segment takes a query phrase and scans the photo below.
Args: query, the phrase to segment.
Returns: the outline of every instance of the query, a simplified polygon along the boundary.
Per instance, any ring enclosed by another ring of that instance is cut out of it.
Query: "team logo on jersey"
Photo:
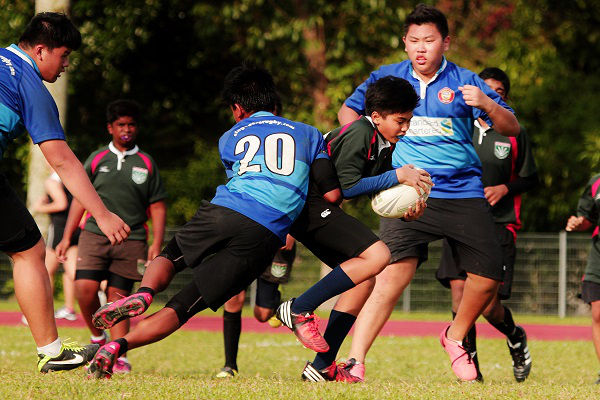
[[[326,209],[320,214],[322,218],[326,218],[327,216],[331,214],[331,213],[330,209]]]
[[[102,166],[98,169],[98,172],[106,173],[111,171],[109,170],[111,169],[107,168],[109,167],[104,165]]]
[[[280,278],[284,277],[287,271],[287,264],[277,263],[273,262],[271,268],[271,275],[276,278]]]
[[[455,92],[451,89],[447,87],[443,87],[438,93],[438,97],[439,101],[445,104],[449,104],[450,103],[454,100],[455,96]]]
[[[133,167],[132,170],[132,179],[136,184],[140,184],[144,183],[147,179],[148,175],[148,170],[145,168],[137,167]]]
[[[495,142],[494,145],[494,155],[499,159],[506,159],[510,152],[511,148],[511,147],[510,143],[500,142]]]

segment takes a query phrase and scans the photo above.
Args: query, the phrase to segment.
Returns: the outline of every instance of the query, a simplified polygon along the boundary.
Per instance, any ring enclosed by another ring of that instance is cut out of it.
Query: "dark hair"
[[[20,38],[19,43],[29,47],[39,44],[43,44],[52,50],[64,46],[72,50],[77,50],[81,44],[81,35],[79,31],[65,14],[52,12],[43,12],[35,15],[28,24]]]
[[[120,118],[125,116],[132,117],[137,123],[140,113],[140,107],[138,103],[134,101],[125,99],[120,99],[110,103],[107,107],[106,112],[107,123],[111,123]]]
[[[390,114],[403,113],[414,110],[419,101],[419,97],[410,83],[404,79],[392,76],[386,76],[369,85],[365,97],[366,114],[370,116],[373,111],[376,111],[384,117]]]
[[[410,26],[414,24],[417,25],[421,25],[429,23],[435,24],[443,39],[447,37],[449,33],[448,23],[444,14],[433,6],[429,6],[422,3],[417,5],[413,11],[406,18],[404,27],[405,29],[405,33],[407,33]]]
[[[247,112],[267,111],[272,112],[277,109],[277,105],[280,100],[272,77],[269,72],[262,68],[250,63],[245,63],[240,66],[236,67],[229,72],[225,78],[222,96],[227,105],[231,106],[238,104]]]
[[[499,81],[504,86],[505,96],[508,96],[510,89],[510,80],[508,76],[502,69],[495,67],[487,67],[479,73],[479,77],[484,80],[489,79],[493,79]]]

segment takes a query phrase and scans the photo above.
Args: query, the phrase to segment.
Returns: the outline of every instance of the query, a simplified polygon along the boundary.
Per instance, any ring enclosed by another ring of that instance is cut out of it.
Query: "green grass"
[[[238,363],[241,373],[235,379],[224,381],[212,378],[223,364],[222,335],[218,333],[181,331],[162,341],[130,352],[129,356],[134,368],[132,374],[101,381],[87,380],[83,370],[41,376],[35,369],[34,345],[27,327],[0,327],[0,372],[4,383],[0,391],[0,398],[5,399],[300,399],[572,399],[597,398],[598,387],[593,384],[598,366],[591,342],[550,342],[534,341],[529,344],[534,364],[530,378],[520,385],[514,381],[506,344],[500,339],[479,339],[480,362],[485,379],[484,384],[458,384],[452,374],[447,357],[435,338],[405,338],[381,337],[375,343],[367,359],[367,383],[353,385],[338,383],[314,384],[301,382],[299,376],[305,361],[313,357],[313,353],[298,344],[292,334],[276,335],[244,333],[241,339]],[[85,342],[89,334],[83,329],[61,329],[60,335]],[[344,357],[348,350],[347,342],[340,353]]]

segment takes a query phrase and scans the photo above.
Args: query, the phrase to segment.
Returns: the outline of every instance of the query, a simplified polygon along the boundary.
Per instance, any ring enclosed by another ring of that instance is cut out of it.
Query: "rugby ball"
[[[391,218],[399,218],[403,216],[410,207],[414,207],[419,199],[427,200],[432,186],[428,186],[427,190],[421,189],[421,193],[419,193],[411,186],[401,184],[397,185],[379,192],[372,198],[371,205],[374,212],[382,217]]]

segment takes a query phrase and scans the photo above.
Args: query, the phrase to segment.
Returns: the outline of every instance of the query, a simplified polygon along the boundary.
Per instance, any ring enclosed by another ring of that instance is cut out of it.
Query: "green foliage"
[[[247,58],[267,67],[274,75],[283,98],[283,116],[317,125],[324,132],[337,126],[336,113],[345,98],[378,66],[405,59],[402,21],[419,0],[346,0],[340,3],[323,0],[210,0],[199,2],[191,0],[80,0],[72,2],[71,15],[83,33],[83,47],[72,55],[67,131],[70,143],[82,159],[107,140],[104,116],[105,104],[121,96],[139,100],[145,111],[139,139],[140,146],[154,156],[162,170],[177,177],[167,181],[170,198],[169,222],[182,222],[195,206],[215,188],[214,172],[221,167],[216,158],[198,160],[197,143],[215,149],[218,136],[232,125],[231,116],[218,97],[223,79],[228,70]],[[560,2],[552,0],[503,0],[492,2],[481,0],[429,0],[447,14],[453,42],[447,58],[475,71],[492,64],[506,69],[512,80],[512,105],[532,138],[542,185],[523,202],[524,230],[554,231],[562,228],[589,176],[596,172],[600,157],[597,122],[600,52],[600,4],[599,0]],[[33,13],[33,1],[0,1],[1,40],[7,44],[14,42]],[[16,187],[22,178],[21,156],[12,145],[2,167]],[[370,216],[365,200],[355,208],[358,215]]]

